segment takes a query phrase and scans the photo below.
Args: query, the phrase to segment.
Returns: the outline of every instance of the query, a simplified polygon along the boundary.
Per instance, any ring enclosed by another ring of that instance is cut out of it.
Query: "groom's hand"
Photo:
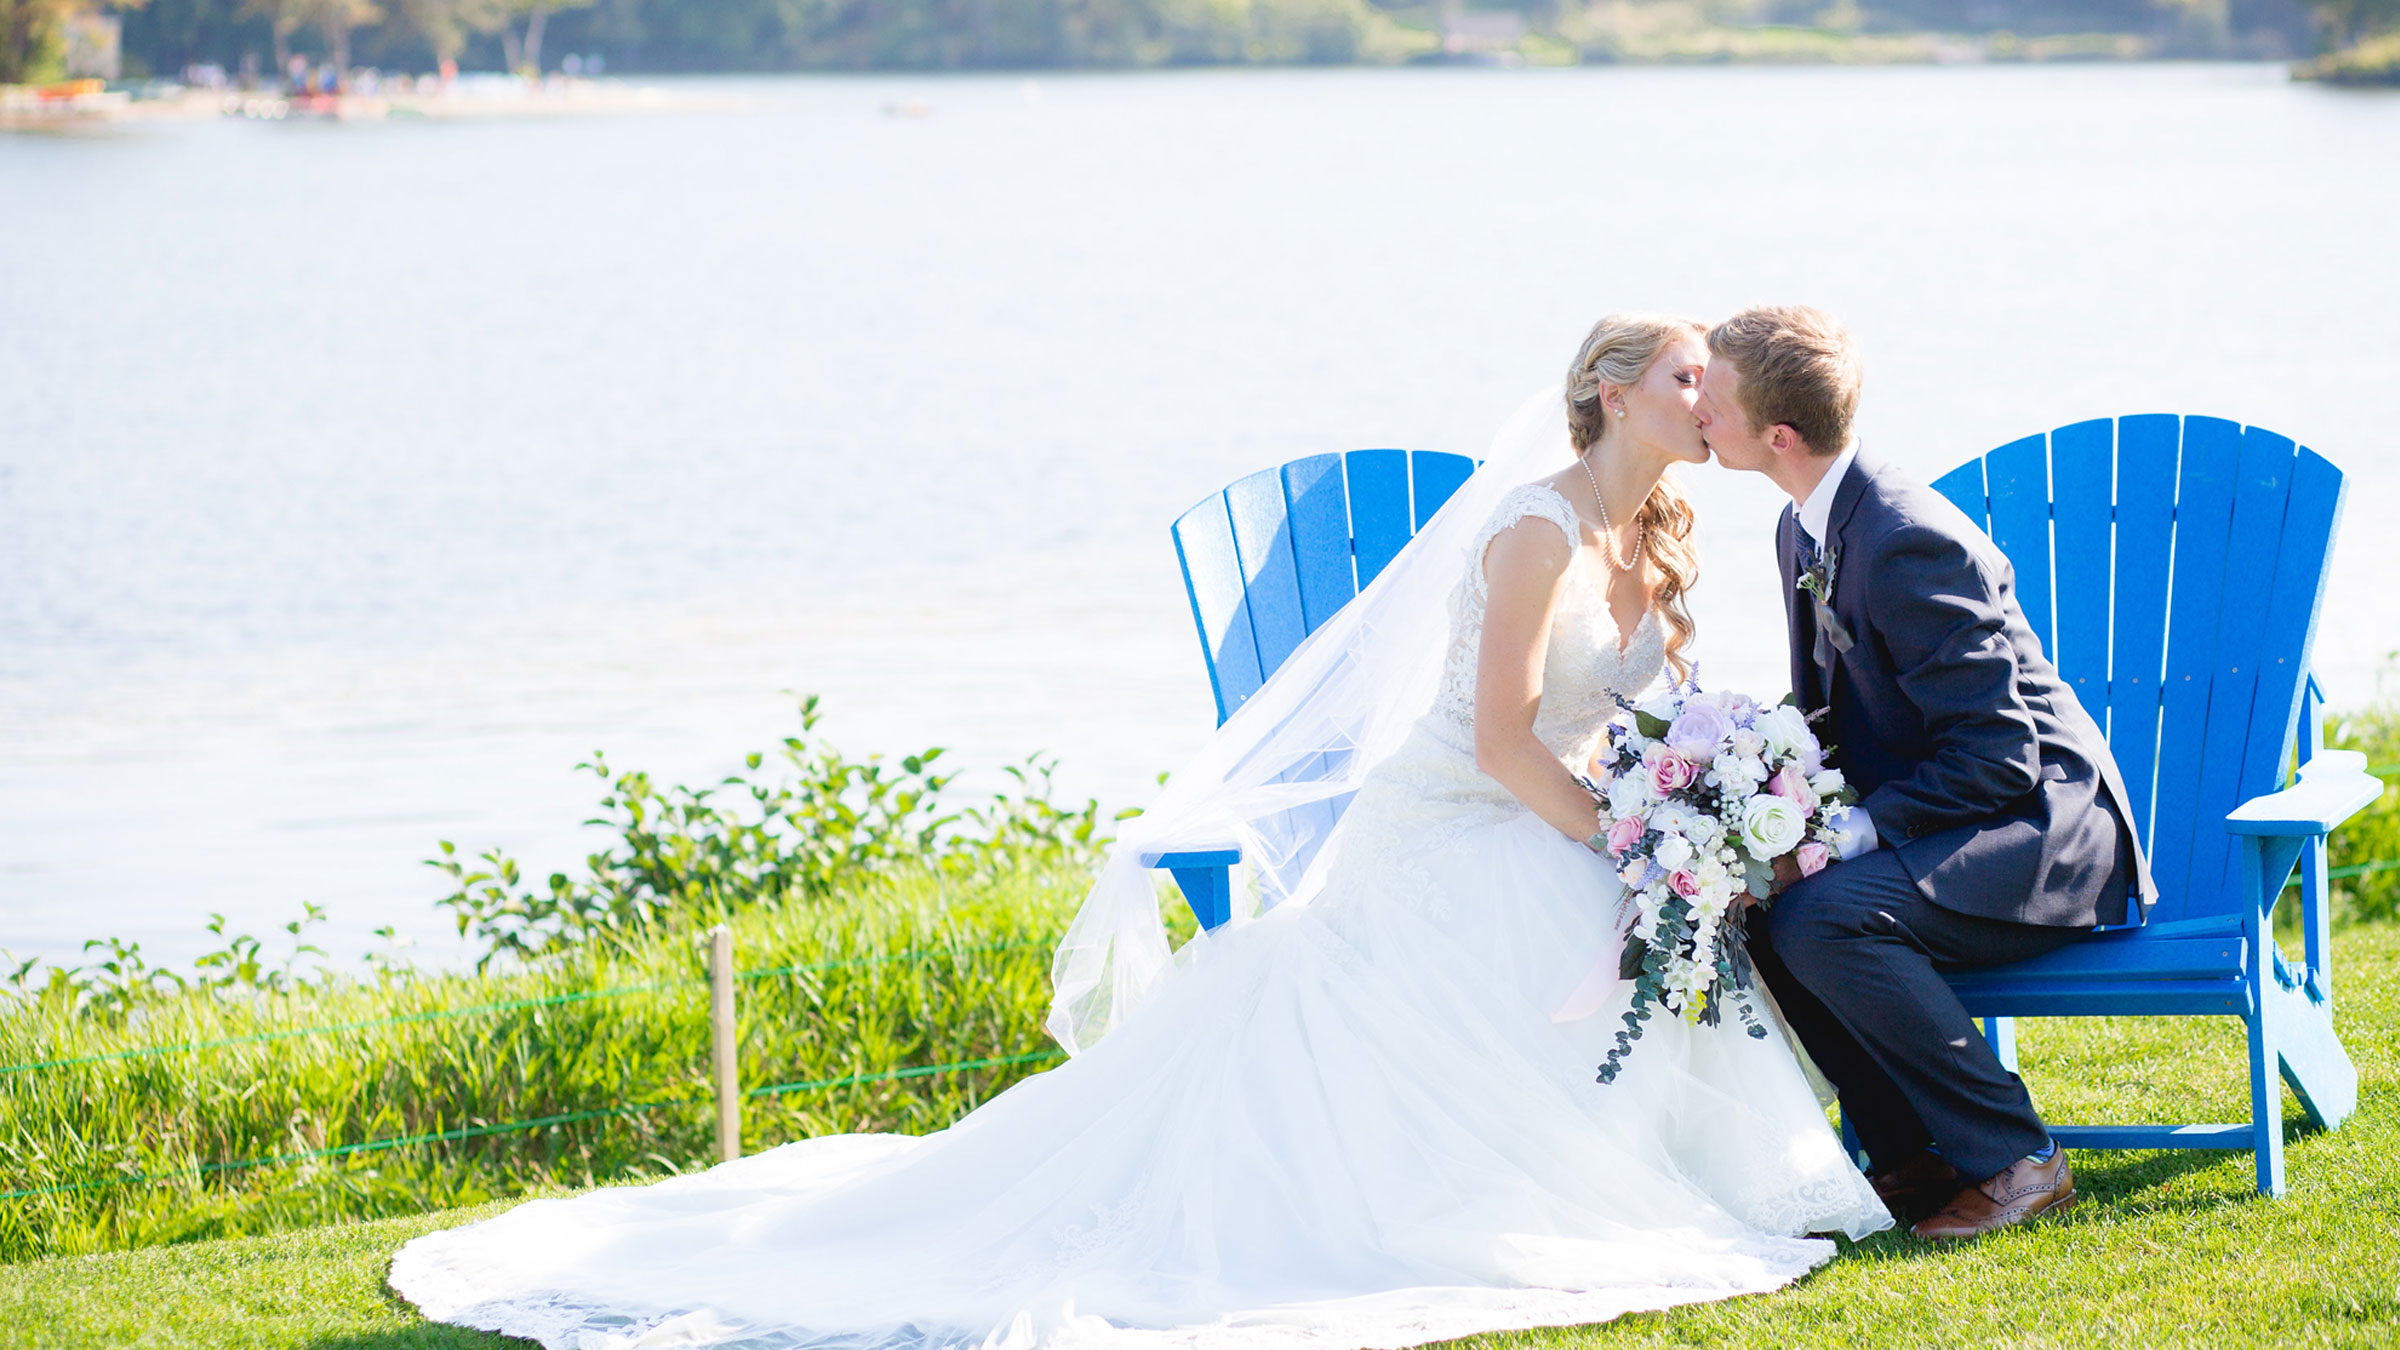
[[[1788,853],[1777,857],[1772,861],[1773,875],[1770,892],[1770,896],[1779,895],[1803,878],[1795,858]]]

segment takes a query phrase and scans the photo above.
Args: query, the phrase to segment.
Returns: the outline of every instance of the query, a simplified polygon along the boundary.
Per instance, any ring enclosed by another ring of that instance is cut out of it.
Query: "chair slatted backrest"
[[[2345,487],[2342,473],[2323,457],[2275,433],[2215,418],[2147,415],[2082,422],[2008,443],[1938,479],[1934,486],[1990,534],[2014,567],[2020,604],[2064,681],[2102,728],[2123,774],[2160,891],[2153,921],[2204,917],[2236,908],[2239,854],[2221,821],[2238,803],[2280,786],[2289,761]]]
[[[1189,509],[1172,527],[1222,724],[1251,696],[1306,637],[1373,581],[1474,470],[1474,460],[1450,453],[1373,449],[1307,457],[1244,477]]]

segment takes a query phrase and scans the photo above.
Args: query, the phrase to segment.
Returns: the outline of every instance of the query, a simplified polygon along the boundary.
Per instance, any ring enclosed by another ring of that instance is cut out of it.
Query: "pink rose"
[[[1644,759],[1652,790],[1656,795],[1664,797],[1689,786],[1699,778],[1701,772],[1696,765],[1675,751],[1661,744],[1654,744],[1645,752]]]
[[[1813,876],[1824,869],[1830,861],[1830,851],[1825,844],[1815,841],[1801,843],[1795,851],[1795,859],[1803,877]]]
[[[1688,898],[1698,896],[1700,889],[1700,884],[1695,874],[1690,869],[1681,869],[1672,873],[1669,878],[1669,884],[1678,895]]]
[[[1804,811],[1813,811],[1818,804],[1817,794],[1808,782],[1808,776],[1799,764],[1787,764],[1772,777],[1766,786],[1766,791],[1789,801]]]
[[[1640,840],[1646,829],[1646,823],[1640,815],[1634,815],[1615,820],[1608,829],[1605,843],[1610,854],[1620,857]]]
[[[1650,864],[1644,859],[1636,859],[1626,863],[1620,870],[1619,878],[1629,889],[1639,889],[1646,880]]]

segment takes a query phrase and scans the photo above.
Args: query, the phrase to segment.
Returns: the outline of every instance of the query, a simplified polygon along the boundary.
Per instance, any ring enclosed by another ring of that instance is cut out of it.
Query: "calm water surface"
[[[579,120],[341,126],[188,122],[0,144],[0,946],[62,959],[104,931],[188,960],[212,910],[255,932],[322,903],[345,961],[385,922],[449,959],[425,858],[441,838],[560,867],[591,849],[589,752],[690,782],[716,777],[794,726],[786,689],[824,693],[835,740],[856,751],[949,745],[974,766],[1053,750],[1071,790],[1129,803],[1206,735],[1210,705],[1164,525],[1190,502],[1242,472],[1303,453],[1380,444],[1474,451],[1519,398],[1555,376],[1596,314],[1635,306],[1714,316],[1755,300],[1805,300],[1840,312],[1869,347],[1868,443],[1926,476],[2023,432],[2119,411],[2205,411],[2286,429],[2352,470],[2355,484],[2320,656],[2336,702],[2364,701],[2400,629],[2393,453],[2400,371],[2400,99],[2290,85],[2274,67],[1227,73],[1050,79],[800,79],[680,84],[691,111]],[[1703,658],[1711,680],[1772,694],[1784,680],[1766,484],[1704,469],[1689,476],[1704,509]]]

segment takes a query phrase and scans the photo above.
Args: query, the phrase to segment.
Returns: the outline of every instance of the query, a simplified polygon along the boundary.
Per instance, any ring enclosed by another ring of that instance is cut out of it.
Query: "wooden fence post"
[[[740,1157],[740,1094],[737,1071],[737,1053],[732,935],[727,925],[721,924],[710,930],[710,952],[712,1039],[718,1153],[721,1162],[729,1162]]]

